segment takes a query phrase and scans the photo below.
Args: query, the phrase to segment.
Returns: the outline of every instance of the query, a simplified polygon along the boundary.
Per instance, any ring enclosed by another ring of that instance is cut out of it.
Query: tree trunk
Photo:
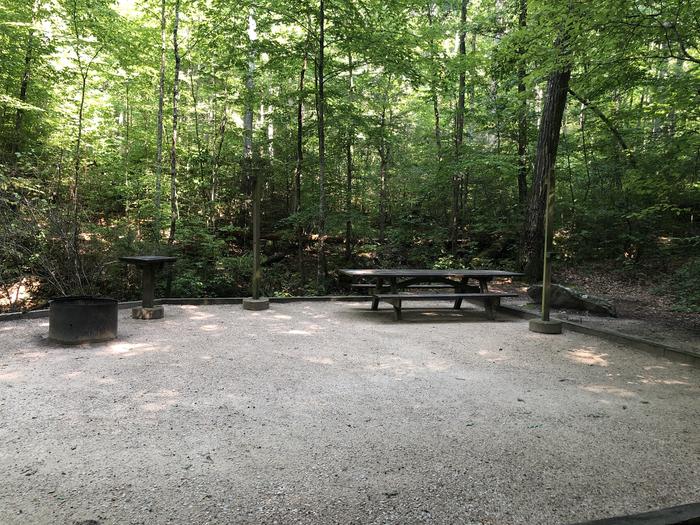
[[[354,133],[354,126],[350,120],[346,142],[346,200],[345,205],[347,218],[346,221],[345,247],[345,260],[350,263],[352,256],[352,222],[351,218],[352,206],[352,191],[353,169],[353,155]],[[349,82],[349,95],[352,103],[354,95],[354,89],[353,66],[352,54],[348,52]]]
[[[254,172],[253,145],[253,125],[254,117],[253,112],[254,92],[255,56],[252,42],[257,38],[254,14],[251,7],[248,18],[248,66],[245,83],[246,89],[244,123],[244,165],[248,179],[253,185],[252,227],[253,239],[253,274],[251,286],[251,292],[254,299],[259,298],[259,292],[261,276],[260,268],[260,187],[259,174]]]
[[[319,241],[318,248],[318,269],[317,276],[318,286],[321,291],[325,291],[325,283],[327,272],[324,242],[325,242],[326,216],[325,173],[325,127],[324,116],[325,104],[324,81],[325,21],[325,11],[324,0],[320,0],[318,16],[319,20],[319,51],[317,67],[318,97],[317,109],[318,119],[319,163],[319,201],[318,234]]]
[[[519,99],[517,147],[518,151],[518,201],[524,216],[527,204],[527,151],[528,137],[527,104],[525,80],[526,73],[524,60],[525,52],[524,48],[518,48],[518,91]],[[519,29],[524,30],[527,23],[527,0],[519,0]]]
[[[542,273],[544,241],[544,220],[548,182],[552,193],[554,189],[554,170],[563,114],[565,109],[571,69],[567,68],[550,74],[539,130],[532,189],[530,195],[527,220],[525,226],[523,249],[524,272],[529,280],[533,281],[538,279]]]
[[[74,164],[74,175],[72,196],[73,206],[73,248],[76,256],[78,252],[78,239],[79,223],[78,219],[79,207],[79,189],[81,157],[83,122],[85,95],[86,93],[87,71],[81,74],[81,92],[78,117]]]
[[[437,154],[438,170],[440,169],[442,161],[442,141],[440,123],[439,95],[438,90],[438,84],[437,79],[432,76],[431,77],[430,87],[433,106],[434,122],[434,132]],[[427,12],[429,24],[432,29],[433,21],[433,3],[432,1],[428,3]],[[434,41],[431,37],[430,43],[430,52],[431,66],[435,65],[435,58],[433,50]]]
[[[382,110],[380,124],[380,141],[378,151],[380,159],[380,186],[379,219],[379,243],[382,244],[385,242],[385,233],[387,220],[388,194],[387,166],[388,164],[388,149],[385,137],[386,129],[386,107],[383,107]]]
[[[175,66],[173,84],[172,136],[170,158],[170,170],[171,180],[170,203],[171,209],[170,224],[170,228],[168,240],[168,245],[174,244],[176,229],[176,224],[179,215],[177,195],[177,155],[179,104],[179,87],[180,57],[178,43],[178,36],[179,14],[180,0],[175,0],[175,6],[173,32],[173,43]]]
[[[214,144],[216,147],[211,165],[211,185],[209,199],[211,210],[211,221],[212,229],[215,230],[217,225],[217,216],[215,203],[217,198],[217,191],[219,182],[218,177],[226,131],[227,122],[226,109],[226,105],[224,104],[221,117],[218,128],[218,146],[215,141]]]
[[[203,182],[205,178],[203,156],[203,149],[200,131],[198,107],[198,94],[192,67],[188,69],[190,85],[190,95],[192,99],[194,123],[195,140],[197,151],[197,162],[199,170],[199,175],[202,182]],[[212,207],[215,195],[214,190],[215,180],[211,177],[209,191],[207,191],[210,209]],[[211,215],[207,215],[207,219],[208,225],[211,225],[212,221]]]
[[[459,76],[458,101],[455,116],[455,160],[456,165],[453,169],[452,184],[451,227],[450,226],[451,246],[452,253],[456,253],[460,226],[460,207],[459,205],[461,193],[460,189],[461,169],[461,159],[464,134],[464,122],[466,79],[466,73],[463,66],[461,66]],[[466,54],[466,16],[468,0],[461,0],[459,39],[459,54],[463,61]]]
[[[24,64],[20,87],[19,100],[22,104],[26,102],[31,71],[31,63],[33,58],[34,38],[34,22],[36,18],[39,6],[39,2],[34,1],[31,20],[31,26],[27,37]],[[22,127],[24,112],[21,108],[17,108],[15,118],[14,131],[10,147],[10,151],[11,157],[10,162],[12,166],[16,166],[17,162],[17,152],[20,151]]]
[[[155,165],[156,183],[154,203],[155,208],[154,227],[154,233],[156,244],[160,244],[161,230],[161,204],[162,184],[163,158],[163,129],[165,86],[166,46],[166,7],[165,0],[161,0],[161,18],[160,22],[161,38],[160,66],[159,81],[159,93],[156,138],[156,160]]]
[[[123,149],[125,195],[124,199],[125,215],[128,219],[129,209],[129,182],[130,146],[131,110],[132,112],[129,95],[129,81],[127,77],[125,85],[125,118],[124,116],[125,133]]]
[[[587,99],[578,94],[571,89],[568,89],[568,93],[572,95],[577,100],[582,104],[582,107],[590,109],[608,128],[615,138],[622,150],[626,153],[630,152],[629,148],[621,133],[607,116]],[[635,158],[630,154],[630,162],[632,166],[635,166]]]
[[[297,123],[296,146],[296,158],[294,175],[293,212],[297,214],[301,212],[301,191],[303,160],[303,125],[304,103],[304,84],[308,58],[308,50],[305,50],[299,77],[299,96],[297,106]],[[303,263],[303,228],[299,223],[296,228],[297,244],[297,258],[298,270],[302,284],[305,282],[305,275]]]

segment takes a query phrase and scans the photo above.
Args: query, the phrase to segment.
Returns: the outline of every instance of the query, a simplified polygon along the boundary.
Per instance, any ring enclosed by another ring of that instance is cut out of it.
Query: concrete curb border
[[[612,342],[628,345],[635,349],[661,356],[672,360],[685,362],[700,367],[700,352],[685,348],[674,347],[666,344],[604,328],[596,328],[566,320],[560,319],[565,329],[576,332],[599,337]],[[498,309],[501,313],[512,315],[524,319],[538,318],[538,313],[531,312],[518,307],[501,305]]]
[[[584,522],[575,525],[688,525],[700,523],[700,503],[694,503],[692,504],[682,505],[634,515],[616,517]]]
[[[576,332],[599,337],[614,342],[624,344],[636,349],[678,361],[682,361],[700,367],[700,352],[689,349],[675,347],[646,339],[603,328],[596,328],[565,320],[561,320],[566,329]],[[205,298],[170,298],[156,299],[155,303],[162,305],[229,305],[242,304],[244,297]],[[269,297],[270,303],[288,303],[302,301],[327,301],[348,302],[367,301],[371,300],[371,296],[365,295],[355,296],[307,296]],[[0,322],[24,319],[46,318],[50,314],[48,309],[0,314]],[[536,318],[538,314],[517,307],[500,305],[496,310],[502,313],[524,319]],[[140,301],[119,302],[119,309],[125,309],[140,306]]]
[[[160,305],[230,305],[241,304],[246,297],[215,297],[209,298],[206,297],[202,298],[164,298],[155,300],[155,304]],[[269,297],[270,303],[287,303],[301,301],[333,301],[344,302],[367,301],[371,300],[372,296],[366,296],[359,295],[355,296],[301,296],[279,297]],[[0,322],[24,319],[30,319],[45,318],[49,316],[49,309],[41,309],[22,312],[0,313]],[[126,309],[140,306],[142,301],[126,301],[119,303],[119,309]]]

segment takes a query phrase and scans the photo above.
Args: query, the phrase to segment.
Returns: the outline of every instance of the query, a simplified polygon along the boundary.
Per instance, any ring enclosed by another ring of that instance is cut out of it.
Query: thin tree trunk
[[[161,230],[161,204],[162,184],[163,158],[163,130],[165,87],[166,45],[166,5],[165,0],[161,0],[161,18],[160,22],[161,38],[160,66],[159,81],[159,93],[156,138],[156,160],[155,165],[156,183],[154,203],[155,209],[154,233],[156,244],[160,244]]]
[[[218,176],[226,130],[227,121],[226,110],[226,105],[224,105],[220,122],[218,128],[218,141],[212,162],[211,171],[211,186],[209,198],[212,209],[211,223],[212,229],[216,229],[217,221],[215,205],[217,197],[218,181]]]
[[[563,114],[565,109],[570,75],[570,69],[566,68],[550,74],[539,130],[532,190],[530,195],[524,241],[524,271],[527,278],[533,281],[537,279],[542,273],[544,241],[544,219],[548,187],[550,192],[554,192],[554,170]]]
[[[88,73],[92,64],[101,51],[102,47],[100,46],[86,63],[83,60],[80,50],[81,35],[78,25],[77,4],[74,0],[72,7],[72,27],[75,38],[75,43],[74,50],[81,80],[80,98],[77,128],[74,163],[74,175],[72,196],[73,204],[73,224],[72,247],[74,254],[74,262],[76,273],[79,280],[82,273],[82,267],[80,259],[78,255],[78,243],[79,223],[78,219],[79,205],[79,191],[82,139],[84,108]]]
[[[440,122],[439,95],[437,81],[432,75],[430,85],[434,117],[434,132],[437,154],[438,169],[440,169],[442,161],[442,142]],[[434,3],[431,0],[428,4],[427,9],[429,24],[432,29],[433,21],[433,15],[432,11]],[[435,57],[433,51],[434,41],[432,37],[429,43],[430,47],[430,53],[431,65],[434,65],[435,61]]]
[[[304,55],[299,77],[299,96],[297,106],[296,156],[294,175],[293,212],[297,214],[301,213],[301,192],[303,161],[303,127],[304,105],[304,83],[308,60],[308,47]],[[302,284],[305,282],[305,275],[303,263],[303,229],[300,223],[296,226],[297,246],[297,261],[300,280]]]
[[[567,165],[567,169],[569,190],[571,202],[572,222],[575,226],[576,222],[577,211],[576,206],[576,201],[573,182],[573,174],[571,164],[571,159],[570,150],[567,139],[566,131],[566,123],[562,134],[563,146],[565,150]]]
[[[386,124],[386,108],[385,105],[382,109],[380,124],[380,141],[378,151],[380,159],[380,181],[379,224],[379,243],[382,244],[385,242],[385,232],[387,220],[387,202],[388,198],[387,175],[387,160],[388,154],[385,136]]]
[[[462,228],[465,229],[468,223],[468,213],[469,189],[471,168],[466,168],[460,175],[461,190],[460,199],[460,206],[459,208]],[[472,77],[469,88],[469,106],[470,114],[474,114],[476,110],[475,105],[475,87],[476,81]],[[472,118],[467,129],[467,139],[473,142],[474,134],[474,122]],[[474,32],[471,37],[471,50],[472,56],[476,56],[476,33]]]
[[[452,253],[456,253],[460,226],[460,209],[459,205],[461,192],[460,188],[462,147],[464,135],[464,122],[466,79],[466,71],[460,66],[458,94],[458,99],[455,117],[455,157],[456,165],[453,170],[452,185],[451,226],[450,225],[451,247]],[[459,54],[463,61],[466,54],[466,16],[468,0],[461,0],[459,39]]]
[[[180,0],[175,0],[175,6],[173,32],[173,44],[175,65],[174,69],[173,90],[172,129],[172,136],[170,156],[170,172],[171,178],[170,201],[171,212],[170,219],[170,229],[168,239],[168,245],[172,246],[175,240],[176,228],[176,224],[179,217],[177,194],[177,158],[178,126],[179,110],[178,106],[179,100],[179,89],[180,57],[178,43],[179,9],[180,5]]]
[[[527,111],[528,107],[527,104],[525,80],[526,73],[524,60],[525,52],[524,48],[518,48],[518,94],[519,98],[518,121],[518,135],[517,139],[518,157],[518,201],[524,216],[527,204],[527,170],[528,164],[527,155],[528,133]],[[519,29],[524,30],[527,24],[527,0],[519,0]]]
[[[568,93],[581,103],[583,107],[590,109],[608,128],[618,143],[621,149],[627,153],[630,151],[628,146],[621,133],[614,125],[610,119],[598,108],[587,99],[579,95],[571,89],[568,89]],[[635,163],[634,156],[630,156],[630,162],[634,167]]]
[[[353,159],[354,129],[352,121],[350,121],[346,143],[346,200],[345,205],[347,218],[346,219],[345,250],[345,260],[350,263],[352,256],[352,222],[351,218],[352,204]],[[353,65],[352,54],[348,52],[349,81],[349,95],[352,102],[354,95],[354,88]]]
[[[81,74],[81,94],[79,108],[77,127],[77,133],[75,149],[74,168],[74,175],[72,196],[73,206],[73,248],[76,256],[78,252],[78,239],[79,223],[78,219],[79,207],[79,189],[82,139],[83,123],[84,107],[87,78],[87,71]]]
[[[589,162],[588,149],[585,130],[585,121],[584,106],[582,103],[581,107],[581,111],[579,119],[582,142],[583,161],[586,173],[587,180],[586,189],[584,195],[583,202],[584,206],[587,202],[591,184],[590,164]]]
[[[32,12],[31,22],[31,26],[27,37],[24,64],[20,87],[19,100],[22,104],[26,102],[31,72],[31,63],[33,58],[34,38],[35,31],[33,26],[38,10],[39,2],[35,0]],[[12,137],[10,149],[11,159],[10,161],[12,166],[16,166],[17,162],[17,153],[20,149],[24,111],[20,106],[16,111],[13,137]]]
[[[130,152],[130,138],[131,116],[131,110],[129,94],[129,82],[127,78],[125,86],[125,132],[124,155],[124,171],[125,193],[125,216],[128,217],[129,211],[129,174]]]
[[[322,292],[325,288],[325,283],[327,272],[325,251],[326,219],[325,170],[325,128],[324,115],[325,111],[324,74],[325,31],[325,11],[324,0],[320,0],[318,13],[319,23],[319,51],[317,67],[318,99],[318,106],[317,110],[318,116],[319,164],[319,201],[318,234],[319,241],[318,248],[318,270],[317,275],[318,287]]]
[[[253,274],[251,290],[254,299],[259,298],[261,277],[260,262],[260,174],[255,172],[253,154],[253,128],[254,114],[253,116],[255,58],[253,43],[257,36],[253,10],[251,7],[248,18],[248,66],[245,85],[246,89],[244,123],[244,162],[247,178],[253,185],[252,228],[253,232]]]
[[[204,174],[203,151],[202,143],[200,135],[199,117],[198,108],[198,98],[196,86],[192,68],[190,67],[188,71],[190,83],[190,94],[192,98],[195,137],[195,141],[197,149],[197,155],[200,179],[203,181],[205,177]],[[214,183],[212,179],[209,195],[210,206],[213,201],[213,191]]]

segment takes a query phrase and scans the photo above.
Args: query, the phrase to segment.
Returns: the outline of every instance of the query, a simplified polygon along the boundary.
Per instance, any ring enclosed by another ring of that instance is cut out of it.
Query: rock
[[[559,285],[551,284],[551,299],[550,306],[556,308],[570,308],[570,309],[587,311],[594,314],[606,316],[617,317],[616,309],[612,303],[606,300],[601,298],[580,293],[570,288]],[[527,293],[536,303],[541,303],[542,291],[542,285],[533,285],[528,288]]]

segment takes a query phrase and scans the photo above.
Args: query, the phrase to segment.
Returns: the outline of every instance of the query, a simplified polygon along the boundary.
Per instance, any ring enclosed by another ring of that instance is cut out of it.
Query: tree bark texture
[[[386,106],[383,106],[380,121],[380,140],[378,150],[378,154],[380,158],[380,190],[379,195],[380,199],[379,204],[379,242],[384,244],[386,237],[386,227],[388,220],[388,202],[389,198],[388,185],[388,169],[389,147],[386,137],[386,129],[387,125],[386,118]]]
[[[452,253],[456,253],[460,226],[460,208],[461,188],[460,184],[461,178],[461,159],[464,134],[464,119],[465,103],[466,81],[466,72],[463,66],[460,67],[457,105],[455,117],[455,166],[451,177],[452,187],[451,222],[450,232]],[[463,61],[466,54],[466,16],[468,0],[461,0],[459,39],[459,54]]]
[[[254,118],[253,111],[254,94],[255,54],[253,47],[253,42],[256,36],[254,12],[251,7],[248,19],[248,65],[245,84],[246,88],[244,123],[244,164],[247,178],[253,183],[252,208],[253,266],[253,274],[251,286],[251,292],[254,299],[259,298],[261,277],[260,262],[260,210],[261,188],[260,174],[255,172],[253,155],[253,122]]]
[[[168,245],[173,245],[175,238],[177,221],[179,216],[177,194],[177,160],[178,126],[179,110],[178,106],[179,100],[179,78],[181,58],[179,53],[178,40],[179,12],[180,0],[175,0],[175,6],[173,32],[173,44],[175,65],[174,68],[173,91],[172,128],[172,136],[170,156],[170,173],[171,177],[170,198],[170,205],[171,209],[170,220],[170,229],[168,239]]]
[[[325,164],[325,127],[324,116],[325,110],[324,75],[325,27],[325,9],[324,0],[320,0],[318,13],[319,33],[319,50],[317,67],[318,103],[317,101],[319,153],[319,187],[318,242],[318,268],[317,275],[318,287],[322,292],[325,287],[325,281],[327,273],[325,250],[324,246],[326,225]]]
[[[156,137],[156,157],[155,166],[156,182],[154,205],[155,209],[154,226],[154,233],[157,245],[160,243],[161,230],[161,206],[162,184],[163,158],[163,129],[165,86],[166,48],[166,9],[165,0],[161,0],[161,18],[160,22],[161,40],[160,60],[159,83],[159,92]]]
[[[533,182],[528,205],[528,213],[524,231],[523,256],[523,267],[527,278],[533,281],[538,279],[542,272],[544,241],[544,217],[545,213],[548,182],[552,186],[551,190],[553,195],[554,173],[562,119],[566,103],[570,74],[570,69],[566,68],[555,72],[550,75],[539,129]]]
[[[308,60],[308,49],[305,51],[299,76],[299,96],[297,106],[297,124],[296,147],[296,158],[294,174],[293,212],[298,214],[301,210],[302,188],[301,190],[304,151],[303,146],[304,98],[304,86]],[[296,226],[297,246],[297,264],[301,282],[305,282],[305,276],[303,262],[303,250],[304,246],[303,229],[300,224]]]
[[[352,206],[353,159],[354,135],[354,128],[351,121],[348,129],[345,147],[346,151],[346,186],[345,205],[346,217],[345,252],[345,259],[349,262],[352,256],[352,222],[351,218]],[[351,52],[348,55],[349,79],[349,96],[352,102],[354,95],[353,60]]]

